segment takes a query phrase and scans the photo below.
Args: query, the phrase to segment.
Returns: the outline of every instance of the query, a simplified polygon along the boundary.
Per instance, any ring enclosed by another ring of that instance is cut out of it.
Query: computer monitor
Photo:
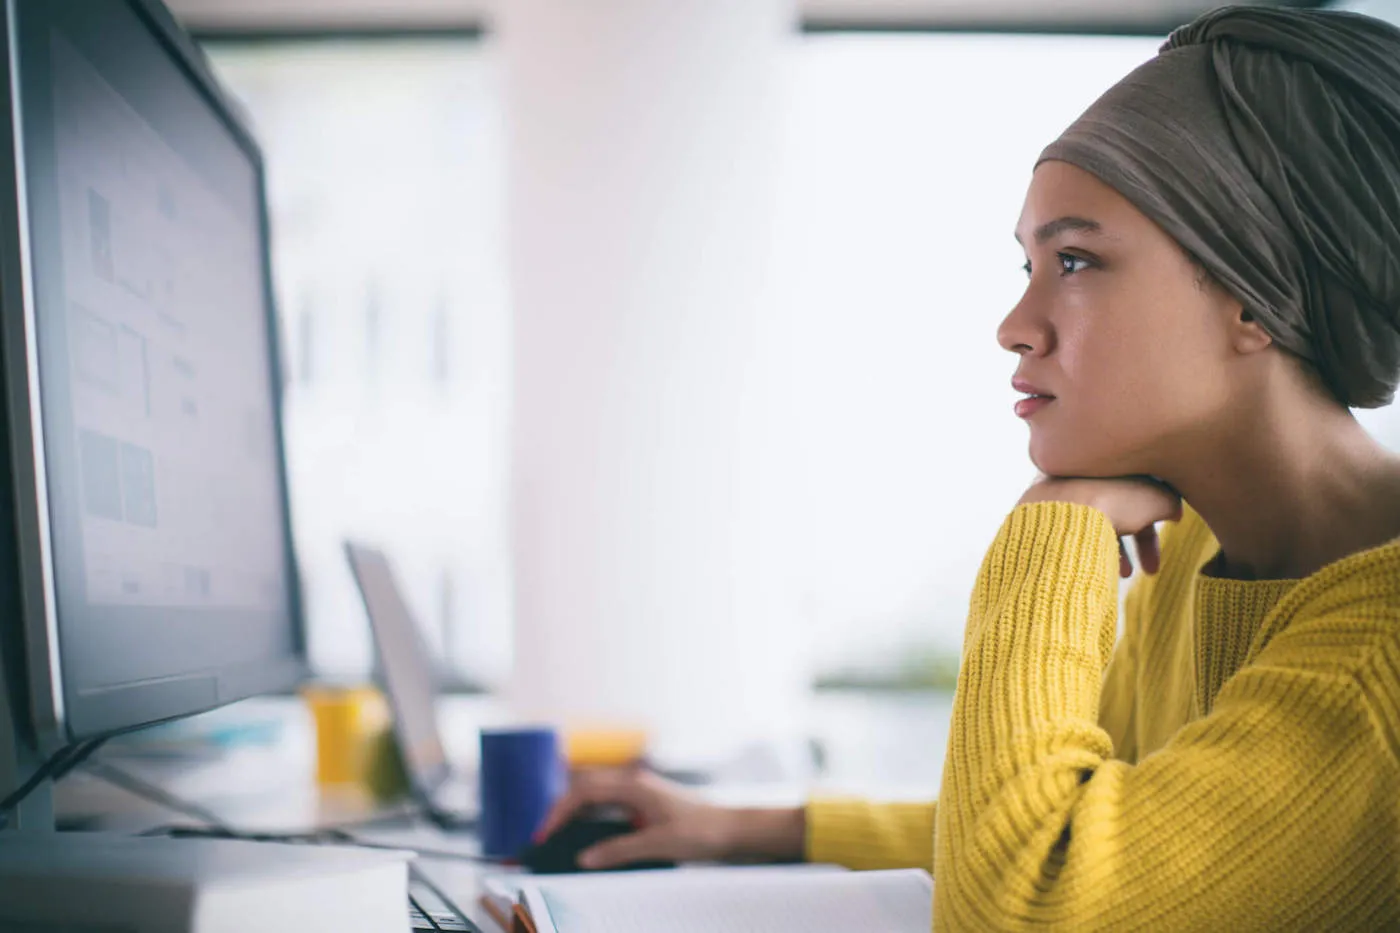
[[[262,165],[258,148],[196,48],[156,0],[6,0],[0,76],[6,107],[0,122],[0,325],[5,417],[0,540],[0,624],[11,714],[22,738],[44,752],[83,739],[199,712],[251,695],[290,688],[304,675],[305,659],[289,524]]]

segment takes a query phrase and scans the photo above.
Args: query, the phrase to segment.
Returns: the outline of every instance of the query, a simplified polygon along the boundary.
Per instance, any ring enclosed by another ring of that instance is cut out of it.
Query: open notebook
[[[488,882],[486,902],[493,914],[510,922],[511,933],[677,933],[843,933],[854,929],[874,933],[927,933],[931,928],[932,878],[921,869],[853,873],[827,867],[805,866],[790,868],[720,868],[557,877],[519,876]]]

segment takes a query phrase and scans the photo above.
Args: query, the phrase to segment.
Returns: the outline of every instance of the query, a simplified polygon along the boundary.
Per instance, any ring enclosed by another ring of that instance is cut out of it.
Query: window
[[[304,583],[312,663],[324,675],[364,673],[371,661],[368,628],[340,547],[347,535],[385,545],[447,672],[462,681],[490,684],[509,667],[511,594],[507,525],[509,343],[502,228],[502,135],[491,43],[467,37],[211,42],[206,46],[218,74],[246,107],[265,151],[286,387],[286,430],[295,535]]]
[[[996,327],[1024,289],[1023,256],[1012,235],[1037,154],[1105,89],[1156,51],[1161,39],[940,34],[816,34],[803,39],[797,51],[778,236],[795,409],[800,413],[793,472],[804,477],[799,585],[805,628],[813,633],[819,683],[950,684],[962,638],[967,598],[981,558],[1002,518],[1035,474],[1026,452],[1026,428],[1011,414],[1013,358],[996,344]]]

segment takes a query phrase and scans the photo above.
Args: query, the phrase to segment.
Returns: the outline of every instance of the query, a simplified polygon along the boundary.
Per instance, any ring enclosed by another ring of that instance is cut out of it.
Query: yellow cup
[[[316,737],[316,779],[320,785],[364,784],[368,782],[378,740],[384,733],[390,719],[386,703],[381,693],[372,686],[311,685],[303,688],[302,695],[312,715]]]

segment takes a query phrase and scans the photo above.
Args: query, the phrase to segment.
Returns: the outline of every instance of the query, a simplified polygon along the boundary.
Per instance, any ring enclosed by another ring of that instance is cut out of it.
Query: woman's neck
[[[1232,425],[1226,436],[1204,445],[1208,455],[1179,462],[1179,468],[1162,475],[1204,519],[1221,545],[1221,556],[1211,571],[1217,575],[1241,579],[1286,579],[1303,577],[1338,559],[1400,536],[1400,459],[1376,443],[1345,409],[1319,402],[1309,410],[1280,412]]]

